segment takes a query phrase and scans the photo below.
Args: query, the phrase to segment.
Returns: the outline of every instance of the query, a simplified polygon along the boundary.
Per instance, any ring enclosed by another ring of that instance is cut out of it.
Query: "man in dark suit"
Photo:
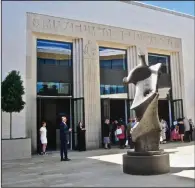
[[[69,132],[73,131],[72,130],[71,128],[68,128],[68,126],[66,122],[67,122],[67,119],[64,115],[62,118],[62,122],[60,124],[60,142],[61,148],[60,146],[61,161],[70,161],[70,159],[68,159],[67,152],[67,145],[69,141]],[[63,156],[64,154],[64,158]]]

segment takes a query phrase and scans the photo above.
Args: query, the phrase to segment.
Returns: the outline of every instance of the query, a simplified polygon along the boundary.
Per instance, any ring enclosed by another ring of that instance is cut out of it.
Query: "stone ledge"
[[[31,158],[31,139],[29,138],[21,138],[17,139],[2,139],[2,159],[3,161],[8,160],[23,159],[27,158]]]

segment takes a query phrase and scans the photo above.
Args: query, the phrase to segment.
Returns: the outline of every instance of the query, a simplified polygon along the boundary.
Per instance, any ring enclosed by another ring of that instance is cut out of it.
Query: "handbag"
[[[125,146],[128,146],[128,140],[126,140]]]
[[[122,129],[120,128],[116,130],[116,135],[121,135],[122,133]]]

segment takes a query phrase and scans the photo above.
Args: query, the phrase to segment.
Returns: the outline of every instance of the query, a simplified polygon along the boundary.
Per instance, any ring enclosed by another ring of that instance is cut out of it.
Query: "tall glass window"
[[[63,42],[46,40],[38,39],[37,42],[37,93],[38,95],[59,96],[68,96],[72,95],[72,73],[70,73],[72,69],[72,43]]]
[[[72,43],[62,42],[57,41],[53,41],[38,39],[37,42],[37,63],[40,64],[50,64],[64,66],[72,66]]]
[[[169,66],[170,61],[170,57],[166,55],[154,54],[150,53],[149,55],[148,53],[148,59],[149,65],[154,65],[158,63],[162,63],[162,65],[160,71],[163,73],[169,74],[170,73]]]
[[[123,85],[105,85],[101,84],[100,87],[100,89],[101,95],[114,94],[118,94],[127,93],[127,87]]]
[[[100,47],[99,50],[100,66],[100,68],[109,69],[126,70],[127,70],[127,55],[126,50],[116,49],[108,48],[104,47]]]

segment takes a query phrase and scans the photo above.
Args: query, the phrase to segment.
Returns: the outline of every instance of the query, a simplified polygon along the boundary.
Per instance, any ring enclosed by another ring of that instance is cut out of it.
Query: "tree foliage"
[[[4,111],[8,113],[19,112],[24,108],[25,103],[22,98],[22,95],[24,95],[24,91],[23,82],[21,79],[21,77],[18,71],[13,70],[13,71],[10,72],[2,83],[1,87],[2,101],[2,111]]]

